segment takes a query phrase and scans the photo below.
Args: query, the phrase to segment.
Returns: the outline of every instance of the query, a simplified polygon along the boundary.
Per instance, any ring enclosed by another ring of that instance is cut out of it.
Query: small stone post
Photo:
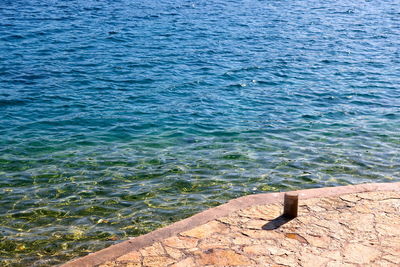
[[[289,192],[284,194],[284,209],[283,216],[287,218],[294,218],[298,216],[298,195],[297,193],[293,193]]]

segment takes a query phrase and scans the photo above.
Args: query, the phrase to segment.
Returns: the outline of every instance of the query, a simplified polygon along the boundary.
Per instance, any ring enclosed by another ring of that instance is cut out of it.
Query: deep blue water
[[[49,265],[56,264],[107,246],[121,239],[145,233],[241,195],[264,192],[370,182],[399,181],[400,170],[400,1],[236,0],[87,1],[76,0],[68,1],[0,0],[0,266]]]

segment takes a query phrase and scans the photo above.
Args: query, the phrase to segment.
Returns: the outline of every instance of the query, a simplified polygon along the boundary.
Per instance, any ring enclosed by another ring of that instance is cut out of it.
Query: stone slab
[[[275,226],[280,224],[279,219],[284,193],[271,193],[251,195],[234,199],[225,204],[212,208],[153,232],[127,240],[86,256],[64,263],[61,267],[108,266],[200,266],[205,265],[224,266],[256,266],[269,264],[295,266],[300,263],[305,263],[298,266],[318,266],[317,261],[326,266],[335,266],[362,264],[380,259],[382,263],[390,266],[399,257],[400,241],[396,231],[398,224],[374,223],[374,229],[367,229],[372,219],[376,220],[376,213],[364,204],[379,202],[380,206],[395,209],[397,196],[400,200],[400,182],[395,183],[387,183],[365,184],[292,191],[300,195],[300,215],[292,223],[288,223],[277,230],[272,230]],[[383,255],[378,248],[364,242],[378,242],[378,235],[388,236],[394,246],[389,246],[393,253]],[[355,220],[351,215],[354,211],[368,215],[362,217],[363,223],[366,227],[365,231],[354,231],[358,226],[351,223]],[[355,234],[355,240],[360,240],[357,244],[334,242],[343,238],[350,233]],[[303,243],[309,251],[291,251],[286,249]],[[340,218],[347,218],[348,225],[344,226],[337,221],[337,211],[340,211]],[[335,255],[335,250],[327,249],[327,244],[338,247],[342,254]],[[397,194],[394,198],[386,193],[379,194],[379,192],[393,192]],[[368,256],[356,258],[356,252],[364,253]],[[393,211],[386,216],[395,216]],[[276,240],[280,240],[284,243],[276,244]],[[232,259],[226,265],[226,258]],[[318,214],[323,214],[323,218],[318,218]],[[372,236],[366,233],[375,232]],[[154,251],[152,255],[146,253]],[[380,218],[385,222],[386,218]]]

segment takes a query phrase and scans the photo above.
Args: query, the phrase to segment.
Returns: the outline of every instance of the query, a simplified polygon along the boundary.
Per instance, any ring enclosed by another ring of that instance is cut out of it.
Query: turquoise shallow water
[[[45,266],[59,263],[115,243],[119,239],[142,234],[233,198],[253,193],[369,182],[398,181],[400,141],[400,3],[395,1],[272,1],[240,0],[98,1],[7,1],[0,1],[0,266]]]

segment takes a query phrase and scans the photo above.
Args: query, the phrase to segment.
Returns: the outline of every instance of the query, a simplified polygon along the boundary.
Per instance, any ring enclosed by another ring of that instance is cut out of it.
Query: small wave
[[[28,104],[31,101],[25,100],[19,100],[15,99],[5,100],[0,99],[0,107],[3,106],[15,106]]]

